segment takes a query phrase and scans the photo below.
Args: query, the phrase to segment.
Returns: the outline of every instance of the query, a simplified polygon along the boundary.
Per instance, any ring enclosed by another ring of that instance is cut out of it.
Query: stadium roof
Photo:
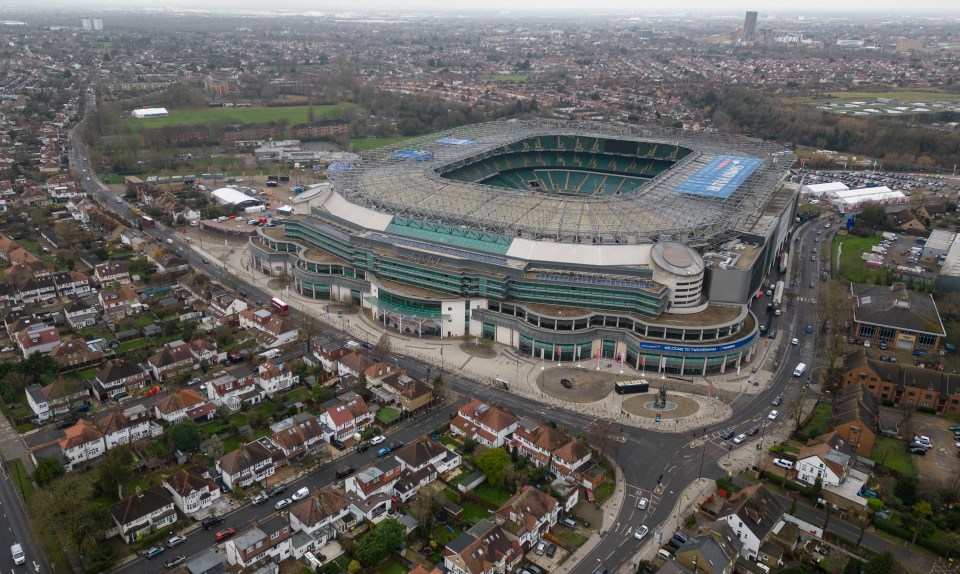
[[[249,196],[233,188],[224,187],[213,191],[212,194],[216,201],[222,204],[239,205],[248,202],[258,202],[255,198]]]
[[[719,235],[729,235],[741,224],[761,213],[796,158],[790,151],[768,142],[721,133],[623,125],[545,120],[517,121],[513,120],[462,127],[370,151],[349,168],[329,173],[335,192],[322,207],[331,214],[371,230],[384,231],[386,217],[426,223],[446,229],[464,229],[464,233],[574,244],[635,244],[671,240],[689,244],[705,244]],[[572,195],[501,187],[445,178],[440,173],[446,166],[536,136],[565,136],[646,142],[686,148],[691,152],[632,193],[613,195]],[[703,179],[708,169],[730,165],[730,159],[745,167],[736,173],[727,172],[704,184],[703,193],[691,193],[692,180]],[[708,193],[710,186],[721,188],[722,193]],[[371,217],[374,212],[385,217]]]

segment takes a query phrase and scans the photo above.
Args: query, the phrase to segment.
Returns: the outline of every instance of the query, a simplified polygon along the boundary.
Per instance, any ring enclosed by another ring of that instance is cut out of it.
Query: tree
[[[224,453],[224,446],[222,440],[217,435],[213,435],[207,440],[202,443],[200,449],[203,454],[209,458],[215,460],[222,456]]]
[[[46,541],[55,546],[64,547],[67,551],[77,555],[83,553],[86,557],[99,556],[102,552],[98,544],[104,530],[111,521],[109,515],[109,507],[95,502],[92,484],[86,476],[79,474],[71,474],[55,480],[44,489],[37,491],[29,502],[30,513],[40,537],[49,537]]]
[[[351,560],[348,565],[348,574],[359,574],[364,571],[364,567],[356,560]]]
[[[868,512],[858,516],[856,522],[859,527],[859,532],[857,541],[855,546],[859,547],[862,541],[866,528],[873,522],[874,518],[874,512]]]
[[[884,550],[884,551],[876,555],[864,566],[863,571],[864,574],[890,574],[896,565],[896,560],[892,553],[888,550]]]
[[[916,521],[911,543],[915,544],[918,534],[925,524],[927,520],[933,516],[933,512],[931,504],[925,500],[921,500],[911,506],[916,517]]]
[[[394,551],[400,546],[405,530],[404,525],[391,517],[380,522],[373,530],[363,536],[357,544],[356,553],[357,558],[368,567],[372,567],[380,563],[389,553]]]
[[[886,212],[884,206],[876,204],[868,204],[863,207],[858,217],[859,222],[868,227],[885,228],[887,221]]]
[[[97,467],[97,478],[95,482],[96,489],[100,496],[123,498],[118,489],[130,479],[130,465],[133,455],[129,445],[123,444],[108,450],[103,459]]]
[[[821,477],[817,477],[811,491],[811,496],[815,498],[820,498],[822,494],[823,486]]]
[[[41,457],[37,462],[33,477],[39,486],[45,487],[55,480],[65,475],[66,471],[65,467],[55,457]]]
[[[476,459],[476,465],[484,474],[490,484],[502,487],[505,470],[510,463],[510,456],[504,449],[499,448],[492,448],[479,455]]]
[[[177,449],[186,452],[192,452],[198,450],[202,440],[202,436],[199,430],[199,427],[195,421],[186,420],[176,424],[168,429],[167,434]]]
[[[897,481],[894,487],[894,495],[902,501],[905,506],[913,506],[917,501],[916,479],[912,477],[900,477]]]
[[[426,533],[433,529],[435,522],[437,513],[439,512],[442,502],[441,496],[437,490],[430,490],[424,489],[414,498],[410,506],[410,512],[417,520],[419,525],[418,527],[421,532]]]
[[[598,419],[589,426],[589,443],[600,452],[610,456],[614,455],[613,450],[616,443],[614,440],[614,426],[612,422],[604,419]]]
[[[379,339],[373,350],[373,356],[382,361],[390,354],[391,350],[390,336],[385,331]]]

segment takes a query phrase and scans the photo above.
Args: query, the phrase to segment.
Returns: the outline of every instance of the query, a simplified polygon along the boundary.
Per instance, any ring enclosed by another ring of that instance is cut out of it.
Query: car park
[[[634,538],[638,540],[642,540],[649,532],[649,528],[645,525],[642,525],[636,529],[634,533]]]
[[[381,444],[382,443],[386,440],[384,436],[382,435],[377,435],[370,440],[370,444],[375,445]]]
[[[773,410],[769,413],[768,418],[770,420],[776,420],[779,414],[777,410]]]
[[[745,433],[741,433],[734,438],[732,442],[735,444],[740,444],[744,442],[746,440],[747,436]]]
[[[176,535],[167,540],[167,545],[169,548],[173,548],[182,544],[186,542],[187,538],[181,535]]]
[[[648,498],[644,497],[643,497],[638,500],[637,507],[637,509],[642,510],[644,510],[648,508],[649,502]]]
[[[215,534],[215,538],[216,542],[219,542],[234,535],[236,531],[234,528],[228,528],[223,530],[219,531]]]
[[[144,556],[148,560],[160,555],[165,552],[166,548],[158,545],[158,546],[149,547]]]
[[[785,469],[792,470],[794,462],[786,459],[776,458],[773,460],[773,464],[777,466]]]

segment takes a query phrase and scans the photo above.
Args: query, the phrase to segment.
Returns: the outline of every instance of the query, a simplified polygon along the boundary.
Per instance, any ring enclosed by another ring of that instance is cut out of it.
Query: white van
[[[805,363],[799,363],[795,369],[793,375],[795,377],[801,377],[805,371],[806,367]]]
[[[15,565],[20,565],[25,564],[26,559],[22,547],[19,543],[16,543],[11,546],[11,551],[13,560]]]
[[[301,500],[305,498],[309,495],[309,489],[306,487],[302,487],[293,494],[291,498],[295,501]]]
[[[360,349],[361,347],[360,343],[351,340],[347,342],[344,346],[346,349],[354,351]]]

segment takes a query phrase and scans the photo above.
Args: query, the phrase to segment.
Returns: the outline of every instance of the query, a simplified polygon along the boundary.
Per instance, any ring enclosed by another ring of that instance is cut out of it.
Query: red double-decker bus
[[[271,304],[278,314],[285,315],[289,314],[289,305],[277,298],[271,298]]]

